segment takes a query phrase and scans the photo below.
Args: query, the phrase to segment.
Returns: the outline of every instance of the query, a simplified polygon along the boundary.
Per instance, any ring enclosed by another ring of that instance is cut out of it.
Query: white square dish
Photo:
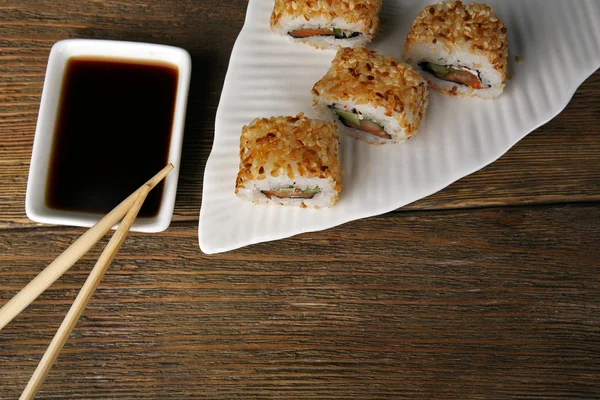
[[[130,230],[144,232],[159,232],[165,230],[170,224],[172,218],[177,188],[187,101],[191,71],[191,58],[186,50],[170,46],[120,41],[77,39],[56,42],[50,51],[35,134],[25,202],[26,214],[31,220],[42,223],[88,227],[96,223],[104,215],[80,212],[51,209],[46,202],[46,194],[48,189],[50,164],[56,125],[58,118],[62,85],[68,60],[73,57],[104,57],[135,62],[153,61],[170,64],[177,68],[178,72],[174,111],[168,156],[168,161],[174,165],[174,169],[165,179],[162,197],[157,215],[153,217],[139,217]]]

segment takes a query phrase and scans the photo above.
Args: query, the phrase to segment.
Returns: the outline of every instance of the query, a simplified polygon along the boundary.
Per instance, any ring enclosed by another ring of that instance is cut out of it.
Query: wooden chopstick
[[[169,164],[117,206],[79,238],[40,273],[4,306],[0,310],[0,331],[4,328],[9,322],[31,303],[63,274],[115,225],[119,222],[132,207],[141,192],[147,186],[153,188],[173,169],[173,165]]]
[[[148,193],[152,188],[149,184],[145,184],[141,189],[133,205],[112,237],[91,272],[59,328],[24,390],[20,399],[33,399],[58,356],[73,329],[103,277],[108,267],[113,260],[127,235]]]

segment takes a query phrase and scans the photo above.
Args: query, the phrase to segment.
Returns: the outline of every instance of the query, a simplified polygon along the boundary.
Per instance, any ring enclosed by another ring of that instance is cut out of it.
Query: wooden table
[[[212,144],[215,113],[231,49],[244,20],[246,2],[129,0],[79,1],[0,1],[0,304],[6,302],[85,230],[41,225],[29,221],[24,214],[24,198],[33,137],[47,57],[52,44],[59,39],[80,37],[154,42],[180,46],[192,53],[193,69],[180,182],[173,225],[161,234],[132,234],[125,243],[44,384],[38,398],[173,398],[427,398],[495,399],[516,398],[599,398],[600,382],[600,71],[585,81],[564,113],[528,136],[495,163],[436,194],[397,211],[324,231],[211,256],[201,254],[196,240],[204,165]],[[0,399],[17,399],[104,245],[104,240],[0,333]]]

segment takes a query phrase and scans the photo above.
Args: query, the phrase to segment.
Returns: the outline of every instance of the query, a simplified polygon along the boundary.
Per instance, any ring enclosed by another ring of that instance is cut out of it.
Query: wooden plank
[[[246,1],[224,3],[214,0],[200,2],[120,1],[60,2],[27,0],[23,2],[10,2],[0,6],[2,33],[0,40],[0,168],[0,228],[35,226],[24,214],[24,198],[32,143],[48,52],[53,42],[61,39],[79,37],[144,41],[180,46],[192,53],[193,69],[179,188],[174,220],[197,220],[201,201],[202,180],[205,164],[212,145],[215,113],[231,50],[236,36],[243,23]],[[600,72],[596,72],[578,91],[568,108],[553,121],[530,135],[498,161],[481,171],[460,181],[437,194],[408,206],[408,209],[439,209],[504,205],[596,201],[600,200],[600,140]]]
[[[596,204],[394,213],[272,243],[261,244],[219,255],[205,255],[198,251],[195,222],[177,222],[166,232],[154,235],[131,233],[43,386],[39,398],[315,398],[595,398],[600,390],[600,278],[598,274],[600,205]],[[0,398],[17,398],[105,243],[105,239],[0,334]],[[4,302],[83,232],[82,228],[45,228],[0,230],[0,302]]]
[[[600,74],[599,70],[580,87],[567,109],[554,120],[527,137],[494,164],[399,212],[353,222],[328,230],[212,256],[201,254],[197,244],[197,223],[204,167],[212,144],[215,113],[231,49],[245,15],[246,1],[95,0],[84,2],[59,2],[48,0],[7,1],[0,4],[0,205],[0,305],[10,298],[85,230],[80,228],[40,226],[28,221],[24,213],[24,197],[32,142],[48,51],[56,40],[77,37],[145,41],[185,47],[192,55],[193,67],[184,150],[174,223],[168,231],[154,235],[131,233],[45,383],[39,398],[311,398],[315,399],[340,398],[596,398],[600,390],[600,278],[598,274],[600,233],[597,222],[600,218]],[[0,398],[17,398],[106,242],[107,237],[0,334]],[[527,205],[522,207],[484,208],[499,205]]]

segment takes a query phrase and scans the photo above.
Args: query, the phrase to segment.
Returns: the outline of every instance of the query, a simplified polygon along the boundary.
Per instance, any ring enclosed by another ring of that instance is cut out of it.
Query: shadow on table
[[[217,74],[216,67],[214,62],[216,55],[204,52],[200,54],[191,53],[192,61],[192,72],[188,102],[179,184],[175,209],[178,210],[178,206],[188,206],[192,203],[192,207],[196,212],[196,217],[200,207],[202,192],[202,184],[206,162],[213,143],[216,112],[220,96],[223,78]]]

